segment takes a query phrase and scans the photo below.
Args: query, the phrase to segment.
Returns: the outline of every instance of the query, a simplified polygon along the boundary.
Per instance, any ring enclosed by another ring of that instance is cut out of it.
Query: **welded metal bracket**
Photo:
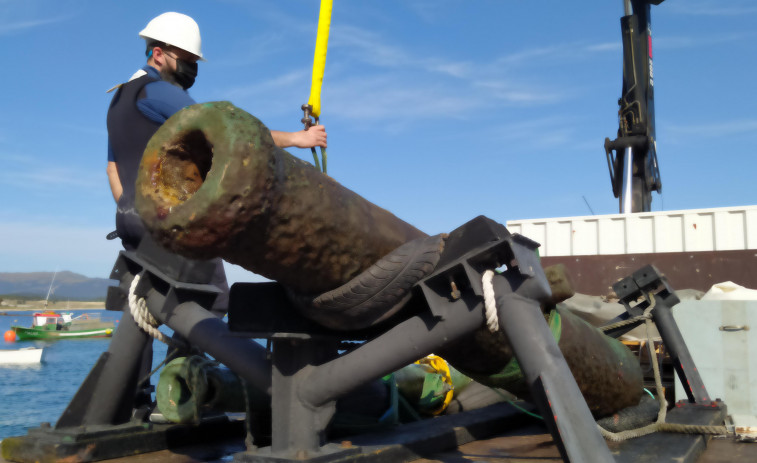
[[[147,422],[146,417],[151,407],[150,394],[137,386],[140,380],[151,368],[153,339],[138,327],[129,313],[127,298],[135,275],[142,275],[134,293],[144,298],[154,287],[162,290],[160,307],[151,307],[151,311],[169,314],[178,305],[188,301],[199,301],[209,307],[220,290],[210,283],[216,265],[202,261],[192,261],[170,253],[156,245],[149,237],[145,237],[136,251],[122,251],[116,260],[111,277],[120,281],[119,286],[110,288],[107,302],[109,310],[121,310],[126,311],[113,335],[108,350],[101,355],[54,426],[45,425],[30,430],[27,436],[8,438],[3,441],[3,456],[8,452],[12,461],[41,461],[52,455],[56,458],[76,457],[78,461],[90,461],[158,450],[182,443],[186,445],[206,437],[218,437],[211,428],[225,429],[227,434],[232,433],[225,418],[195,427],[179,425],[163,426]],[[236,422],[237,435],[244,428]]]
[[[712,400],[707,391],[672,313],[672,307],[680,301],[664,275],[654,265],[647,265],[613,285],[613,289],[626,309],[626,316],[639,316],[653,303],[652,315],[663,342],[666,347],[672,362],[687,395],[689,402],[701,404],[709,404]]]
[[[395,443],[376,447],[370,438],[328,443],[326,431],[336,400],[365,383],[398,369],[480,328],[484,320],[482,272],[498,267],[503,272],[494,278],[500,327],[508,337],[535,400],[565,461],[609,462],[614,460],[601,436],[539,309],[539,302],[549,297],[549,286],[536,256],[537,244],[482,216],[452,232],[436,270],[415,286],[412,311],[385,331],[365,332],[357,339],[350,333],[325,330],[316,334],[286,331],[287,326],[302,329],[304,325],[278,318],[275,324],[257,323],[230,313],[231,319],[244,322],[241,327],[266,330],[273,347],[270,359],[241,332],[230,334],[228,328],[194,301],[212,304],[213,287],[181,272],[165,275],[160,264],[140,259],[138,254],[123,253],[117,265],[122,289],[128,289],[135,274],[144,274],[136,293],[147,298],[152,314],[174,324],[170,326],[260,389],[272,392],[272,445],[261,449],[251,445],[233,458],[240,462],[339,462],[354,461],[384,463],[387,455],[404,455],[401,459],[418,457],[411,451],[387,454],[386,449],[398,449]],[[46,452],[48,447],[73,441],[88,444],[68,447],[67,457],[89,448],[117,448],[121,433],[140,437],[141,428],[158,430],[150,424],[120,423],[125,404],[109,407],[105,400],[127,400],[134,392],[134,374],[143,340],[136,327],[122,321],[110,347],[72,402],[71,414],[64,416],[56,429],[40,429],[23,438],[29,452]],[[616,290],[630,313],[638,313],[655,300],[654,315],[665,341],[671,342],[678,358],[688,353],[670,313],[670,307],[679,301],[663,276],[652,267],[635,273]],[[340,340],[368,339],[361,346],[340,354]],[[396,440],[409,450],[430,436],[420,430],[415,441]],[[459,445],[459,439],[437,437],[438,450]],[[273,297],[266,302],[275,305],[279,293],[270,285],[265,288]],[[694,364],[684,358],[680,365],[685,373]],[[476,431],[476,437],[501,430],[490,426],[484,432]],[[230,309],[249,311],[247,305],[232,304]],[[692,389],[693,402],[705,403]],[[160,434],[144,434],[152,439],[161,439]],[[189,284],[173,277],[193,279]],[[91,405],[83,399],[91,393]],[[286,317],[298,317],[293,310]],[[261,311],[264,318],[272,313]]]
[[[338,356],[332,351],[333,360],[319,361],[312,354],[339,339],[347,339],[348,333],[333,332],[333,337],[270,333],[266,336],[273,340],[274,385],[272,414],[274,418],[272,433],[273,444],[270,448],[249,450],[235,456],[236,461],[277,463],[288,462],[384,461],[381,450],[323,443],[323,419],[334,400],[362,384],[396,370],[481,327],[484,319],[482,275],[485,270],[500,268],[504,271],[497,279],[505,305],[498,304],[501,328],[505,329],[540,407],[554,438],[567,461],[610,462],[612,458],[596,426],[565,361],[542,316],[538,301],[547,299],[550,295],[549,285],[536,255],[538,244],[522,236],[510,234],[503,226],[484,217],[478,217],[449,234],[444,252],[434,272],[416,285],[415,303],[424,307],[419,313],[374,336],[355,350]],[[255,314],[235,314],[235,308],[240,308],[232,299],[230,318],[249,328],[265,326],[265,320],[249,321]]]

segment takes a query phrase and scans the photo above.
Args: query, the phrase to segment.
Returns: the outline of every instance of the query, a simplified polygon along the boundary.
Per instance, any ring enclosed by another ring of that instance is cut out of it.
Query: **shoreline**
[[[11,304],[4,300],[0,305],[0,314],[7,312],[20,312],[27,311],[38,312],[46,309],[51,311],[59,312],[63,312],[71,310],[105,310],[105,301],[59,301],[56,303],[48,303],[45,309],[45,300],[39,300],[37,301],[27,301],[22,304]]]

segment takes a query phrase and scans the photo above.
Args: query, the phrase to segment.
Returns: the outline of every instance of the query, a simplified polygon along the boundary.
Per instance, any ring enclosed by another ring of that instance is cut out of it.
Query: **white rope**
[[[641,428],[613,433],[606,430],[598,425],[601,434],[607,439],[616,442],[638,437],[660,431],[694,434],[727,435],[729,430],[724,426],[707,426],[672,423],[666,423],[667,401],[664,396],[661,379],[661,373],[659,368],[658,359],[651,333],[654,323],[651,313],[657,303],[653,294],[649,292],[650,305],[639,318],[645,319],[647,346],[649,350],[649,357],[653,370],[658,400],[660,405],[657,421]]]
[[[128,301],[130,312],[137,325],[144,331],[156,339],[167,344],[173,345],[170,339],[160,332],[157,328],[160,324],[150,313],[147,308],[147,304],[145,298],[138,298],[135,293],[136,288],[140,279],[140,275],[136,275],[130,287]]]
[[[491,270],[486,270],[483,275],[482,280],[486,325],[490,332],[494,333],[499,330],[499,325],[496,304],[495,295],[492,280],[495,272]]]
[[[650,330],[654,325],[651,313],[656,304],[656,300],[653,294],[649,292],[650,305],[638,319],[644,319],[647,338],[647,346],[649,350],[649,358],[653,368],[656,389],[658,401],[660,405],[656,422],[635,429],[627,430],[615,433],[607,430],[598,425],[598,428],[605,439],[615,442],[620,442],[625,440],[639,437],[653,433],[658,431],[661,424],[665,422],[667,407],[667,402],[664,396],[661,381],[661,374],[659,369],[658,360]]]
[[[597,328],[604,332],[616,329],[625,326],[637,323],[639,321],[648,320],[646,319],[651,319],[651,314],[648,312],[643,313],[645,314],[639,316],[620,321],[609,325],[604,325]]]

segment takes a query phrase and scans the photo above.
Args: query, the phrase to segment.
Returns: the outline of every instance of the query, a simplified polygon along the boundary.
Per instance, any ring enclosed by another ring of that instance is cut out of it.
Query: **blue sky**
[[[329,133],[329,174],[342,184],[430,234],[449,231],[481,213],[502,223],[517,219],[590,215],[587,201],[596,215],[617,213],[603,150],[604,137],[615,138],[621,78],[620,0],[557,1],[335,0],[322,97],[322,120]],[[4,71],[0,75],[0,272],[69,270],[95,277],[107,277],[120,246],[103,238],[114,226],[114,206],[105,175],[107,138],[105,117],[110,98],[105,90],[125,80],[144,63],[143,41],[136,36],[151,18],[165,11],[178,11],[194,17],[200,25],[206,62],[200,64],[198,80],[189,93],[198,101],[230,100],[276,130],[299,130],[300,105],[308,99],[319,2],[302,0],[146,1],[0,0],[0,48]],[[653,211],[757,204],[757,120],[754,89],[757,7],[753,0],[668,0],[652,9],[658,152],[664,195],[654,195]],[[230,268],[231,282],[255,278],[237,268]],[[312,159],[309,150],[291,150],[306,161]]]

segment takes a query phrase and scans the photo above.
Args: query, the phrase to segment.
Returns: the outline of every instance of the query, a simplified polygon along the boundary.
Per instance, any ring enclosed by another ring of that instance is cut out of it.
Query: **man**
[[[201,39],[198,25],[191,17],[175,12],[169,12],[160,15],[150,21],[139,34],[146,42],[147,64],[130,78],[127,83],[118,86],[109,108],[107,117],[108,137],[108,155],[107,174],[113,197],[117,204],[116,229],[125,249],[135,250],[146,231],[134,208],[135,184],[139,165],[144,150],[150,138],[169,117],[183,108],[196,103],[186,91],[193,85],[198,69],[197,62],[204,59],[201,50]],[[318,146],[326,147],[326,133],[323,126],[315,126],[306,131],[292,132],[271,131],[275,143],[282,148],[291,147],[307,148]],[[139,386],[135,399],[135,408],[151,403],[149,381],[152,359],[152,343],[143,350],[139,378],[148,377],[147,383]],[[211,282],[222,290],[211,309],[216,316],[221,317],[226,313],[228,304],[228,286],[221,259],[216,259],[216,270]]]
[[[134,210],[135,185],[139,163],[147,143],[163,122],[180,109],[196,103],[186,91],[194,84],[198,69],[197,61],[205,61],[201,49],[201,39],[198,25],[190,16],[174,12],[168,12],[153,18],[138,35],[146,41],[147,64],[133,75],[127,83],[118,86],[108,111],[107,122],[109,139],[107,173],[113,197],[117,204],[116,229],[126,250],[135,249],[145,232],[144,226]],[[306,148],[318,146],[326,147],[327,136],[323,126],[314,126],[307,130],[292,132],[271,131],[274,142],[281,148],[293,147]],[[220,259],[214,282],[227,292],[228,288]],[[227,295],[223,294],[214,306],[215,311],[225,310]]]

